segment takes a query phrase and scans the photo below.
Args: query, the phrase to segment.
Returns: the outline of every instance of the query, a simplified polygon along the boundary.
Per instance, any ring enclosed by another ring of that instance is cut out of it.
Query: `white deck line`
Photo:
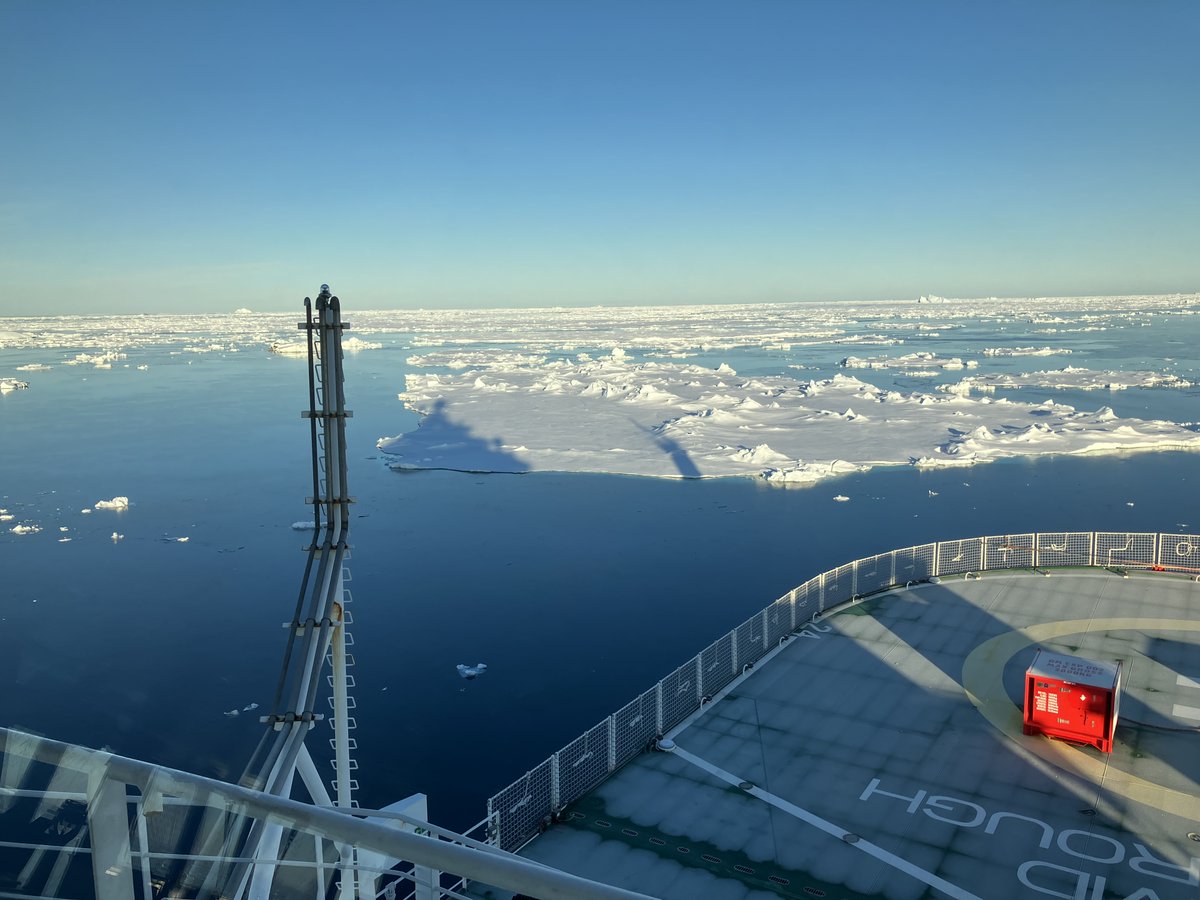
[[[1179,686],[1191,688],[1196,688],[1200,689],[1200,680],[1196,680],[1183,675],[1178,675],[1176,684]]]
[[[957,900],[982,900],[977,896],[860,837],[857,841],[847,844]],[[798,819],[814,826],[835,838],[844,839],[849,832],[845,829],[754,785],[745,791],[751,795]],[[670,751],[685,761],[735,787],[740,787],[746,781],[696,755],[692,754],[676,744]]]
[[[1176,717],[1185,718],[1200,721],[1200,708],[1193,707],[1175,704],[1172,711],[1172,715]]]

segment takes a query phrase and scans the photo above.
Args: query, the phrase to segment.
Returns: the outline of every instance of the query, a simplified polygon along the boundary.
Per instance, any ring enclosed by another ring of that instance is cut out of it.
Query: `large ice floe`
[[[670,477],[758,476],[775,483],[808,483],[877,466],[963,466],[1008,457],[1200,448],[1200,433],[1179,423],[1118,418],[1107,406],[1087,413],[1052,401],[1036,404],[969,396],[969,391],[930,393],[887,390],[843,374],[808,382],[787,376],[741,377],[728,364],[713,368],[675,362],[635,361],[620,347],[603,356],[539,362],[498,350],[489,366],[478,353],[462,371],[409,374],[400,400],[423,416],[417,431],[378,440],[378,448],[395,457],[394,467],[499,472],[552,471],[597,472]]]

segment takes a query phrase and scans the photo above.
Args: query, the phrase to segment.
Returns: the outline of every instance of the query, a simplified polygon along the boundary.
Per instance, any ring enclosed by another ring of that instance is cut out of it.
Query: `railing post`
[[[980,537],[980,571],[987,571],[988,567],[987,562],[987,537]]]
[[[739,663],[739,658],[738,635],[736,629],[730,633],[731,637],[731,670],[733,675],[736,676],[740,670]]]
[[[663,726],[664,722],[663,707],[663,685],[661,680],[656,685],[655,691],[656,697],[656,734],[661,735],[665,733]]]
[[[861,559],[857,559],[852,563],[851,578],[851,589],[850,594],[851,598],[858,596],[858,572]]]
[[[607,722],[607,766],[610,773],[616,769],[616,758],[617,754],[616,741],[616,726],[615,715],[609,715]]]
[[[1035,532],[1032,536],[1032,551],[1031,553],[1032,567],[1036,569],[1040,566],[1040,533]]]
[[[1098,564],[1096,560],[1097,533],[1093,531],[1090,535],[1089,542],[1089,565],[1094,566]]]
[[[824,612],[825,606],[825,584],[827,572],[823,572],[819,575],[820,580],[818,606],[819,611]]]
[[[934,576],[940,576],[941,572],[941,554],[942,542],[936,542],[934,549],[932,570],[931,575]]]
[[[550,758],[550,805],[552,814],[557,814],[561,806],[560,758],[559,753],[555,752]]]
[[[770,649],[769,644],[769,612],[770,607],[764,609],[761,615],[762,619],[762,641],[764,653]]]
[[[790,621],[790,625],[789,632],[793,632],[796,630],[797,622],[796,606],[797,588],[793,588],[789,593]]]
[[[695,677],[697,699],[701,704],[705,695],[703,683],[703,653],[696,655],[696,679]]]

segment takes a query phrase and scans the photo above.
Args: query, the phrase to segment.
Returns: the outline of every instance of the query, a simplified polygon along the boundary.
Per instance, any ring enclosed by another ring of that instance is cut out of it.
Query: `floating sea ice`
[[[111,536],[111,540],[115,543],[116,542],[124,539],[124,535],[114,531]]]
[[[175,542],[184,543],[188,542],[191,538],[187,536],[179,537],[173,539]]]
[[[118,496],[108,500],[104,500],[98,501],[93,505],[96,510],[104,509],[120,510],[129,508],[129,498],[125,496]]]
[[[237,708],[224,712],[224,715],[228,717],[236,717],[241,713]]]
[[[70,542],[73,540],[71,537],[60,537],[57,541],[61,543]]]
[[[847,496],[839,494],[834,497],[833,496],[833,500],[837,502],[846,502],[851,499]]]
[[[243,708],[242,711],[251,711],[256,709],[260,706],[255,702],[253,702]]]
[[[938,496],[939,492],[931,490],[928,490],[928,495],[929,497],[933,497]]]
[[[1131,501],[1125,503],[1129,507],[1134,507],[1135,503]]]
[[[471,680],[486,671],[487,665],[483,663],[478,663],[473,666],[468,666],[464,664],[458,664],[456,668],[462,678]]]
[[[294,530],[300,531],[314,529],[314,522],[306,520],[304,521],[297,521],[292,523],[290,527]]]
[[[85,508],[80,510],[81,514],[91,514],[93,510],[90,508]]]
[[[6,513],[2,513],[0,516],[0,522],[6,522],[14,520],[14,515]]]
[[[16,535],[34,534],[38,533],[42,530],[40,526],[36,525],[16,525],[9,530]]]

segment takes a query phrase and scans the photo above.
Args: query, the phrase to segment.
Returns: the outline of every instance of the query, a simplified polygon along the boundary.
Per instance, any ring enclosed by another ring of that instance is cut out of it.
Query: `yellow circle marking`
[[[1097,630],[1187,631],[1200,632],[1200,622],[1184,619],[1135,618],[1104,618],[1059,621],[1032,626],[995,637],[976,647],[964,661],[962,683],[969,700],[994,727],[1029,753],[1058,768],[1125,797],[1185,818],[1194,818],[1197,807],[1197,796],[1167,788],[1109,766],[1108,758],[1095,758],[1064,742],[1024,736],[1022,711],[1012,702],[1003,685],[1003,669],[1009,659],[1027,646],[1060,637]]]

